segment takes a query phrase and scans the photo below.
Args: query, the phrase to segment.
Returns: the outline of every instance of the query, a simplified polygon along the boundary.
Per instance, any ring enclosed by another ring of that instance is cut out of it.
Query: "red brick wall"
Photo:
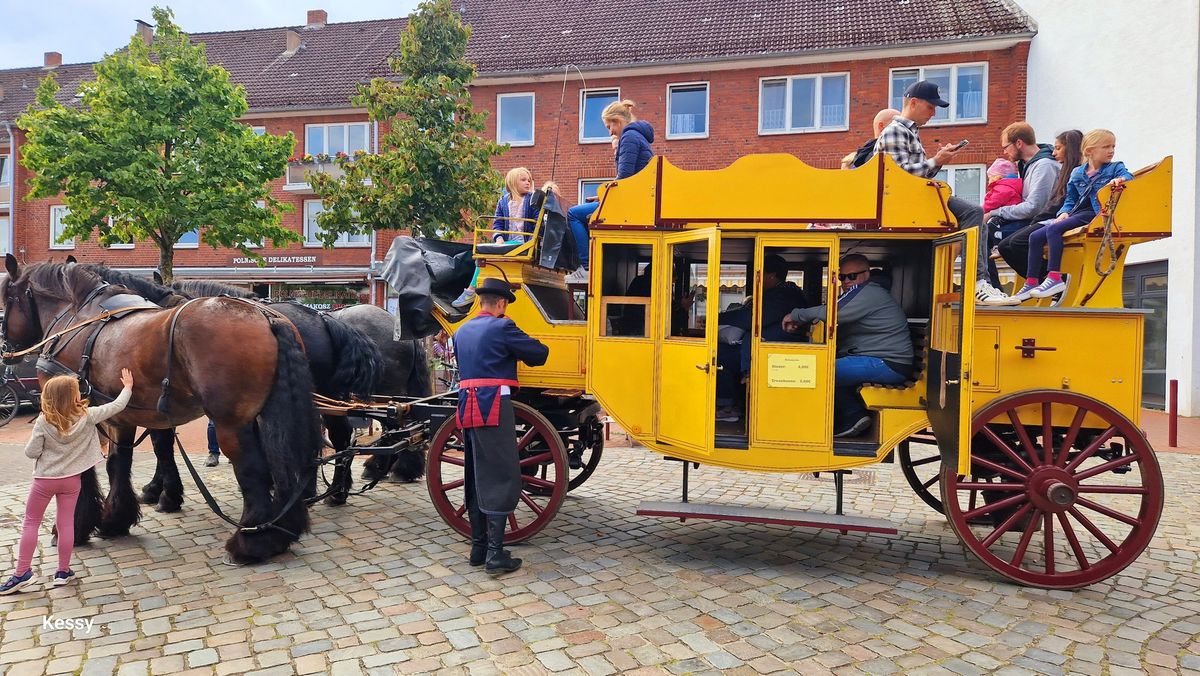
[[[725,166],[744,154],[776,152],[793,153],[813,166],[831,168],[872,135],[871,123],[878,110],[889,105],[889,72],[891,68],[988,61],[987,123],[931,127],[921,136],[928,145],[969,139],[972,145],[956,159],[959,164],[990,163],[1000,152],[998,136],[1006,124],[1025,118],[1025,82],[1028,42],[1003,51],[978,52],[723,71],[692,70],[666,75],[587,80],[587,89],[620,87],[621,97],[638,103],[634,113],[655,127],[654,151],[684,169],[713,169]],[[515,92],[535,92],[535,146],[512,148],[494,163],[502,173],[515,165],[531,168],[537,185],[550,178],[556,131],[559,137],[556,179],[568,200],[575,201],[578,178],[610,178],[615,172],[611,147],[606,144],[579,144],[579,92],[583,87],[577,75],[570,75],[561,109],[562,80],[542,83],[476,87],[473,92],[476,104],[490,112],[487,133],[495,138],[496,94]],[[763,77],[828,73],[850,72],[849,131],[758,135],[759,79]],[[666,85],[704,80],[709,83],[709,137],[705,139],[666,140]]]

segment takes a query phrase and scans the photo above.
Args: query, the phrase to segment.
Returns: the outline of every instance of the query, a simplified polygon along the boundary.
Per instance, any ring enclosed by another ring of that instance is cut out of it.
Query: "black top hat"
[[[929,80],[921,80],[910,85],[904,92],[904,98],[914,98],[924,100],[938,107],[948,107],[950,104],[940,98],[939,88],[937,84]]]
[[[480,281],[475,289],[476,295],[493,295],[502,297],[511,303],[515,302],[516,298],[512,291],[511,283],[498,278],[488,278]]]

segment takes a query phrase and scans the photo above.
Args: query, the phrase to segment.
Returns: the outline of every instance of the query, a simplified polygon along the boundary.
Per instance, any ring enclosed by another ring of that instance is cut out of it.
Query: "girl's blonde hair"
[[[618,120],[627,125],[635,120],[632,110],[635,106],[635,103],[629,100],[622,100],[610,104],[602,111],[602,119],[606,122],[610,120]]]
[[[511,198],[517,195],[517,181],[523,176],[528,176],[532,184],[532,174],[527,168],[521,167],[511,169],[506,175],[505,180],[505,185]]]
[[[1083,135],[1081,146],[1082,153],[1086,156],[1089,149],[1098,146],[1106,141],[1112,140],[1115,144],[1116,137],[1112,131],[1105,129],[1094,129]]]
[[[53,377],[47,381],[41,395],[41,411],[46,420],[58,430],[60,434],[64,434],[80,420],[86,413],[89,402],[82,400],[78,382],[75,377],[67,375]]]

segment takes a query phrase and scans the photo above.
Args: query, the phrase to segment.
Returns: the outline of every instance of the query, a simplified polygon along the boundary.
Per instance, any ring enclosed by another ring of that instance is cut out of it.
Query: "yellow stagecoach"
[[[539,266],[545,211],[528,243],[491,244],[495,231],[481,227],[473,253],[482,275],[508,279],[520,300],[508,312],[523,329],[551,347],[545,366],[521,369],[516,409],[526,491],[510,524],[510,541],[528,538],[552,519],[566,494],[595,471],[603,444],[600,421],[605,414],[642,445],[684,465],[682,503],[642,503],[638,513],[680,518],[725,519],[896,533],[886,520],[842,515],[842,474],[853,468],[895,459],[919,497],[945,514],[965,546],[999,574],[1035,587],[1076,588],[1116,574],[1141,554],[1154,533],[1162,509],[1163,483],[1155,456],[1138,427],[1144,313],[1122,307],[1122,263],[1130,245],[1170,235],[1171,159],[1140,171],[1119,195],[1100,194],[1108,209],[1091,224],[1067,235],[1063,266],[1071,281],[1063,297],[1011,307],[977,307],[973,301],[977,231],[959,231],[947,207],[947,185],[907,174],[885,157],[853,171],[813,169],[791,155],[754,155],[715,171],[685,171],[658,157],[639,174],[604,186],[591,228],[590,280],[583,289],[566,285],[564,273]],[[833,438],[833,384],[838,342],[838,261],[848,253],[863,254],[891,284],[890,292],[904,310],[917,356],[909,381],[899,385],[863,385],[860,392],[875,421],[867,434],[850,440]],[[688,503],[687,471],[701,465],[767,472],[835,472],[838,504],[827,514]],[[788,262],[788,277],[827,312],[801,343],[774,340],[759,328],[761,271],[768,255]],[[728,304],[750,306],[754,330],[743,337],[751,358],[746,380],[735,387],[745,415],[717,421],[719,314]],[[460,532],[468,532],[461,488],[461,441],[451,416],[431,434],[429,492],[442,517]],[[445,298],[435,296],[434,317],[451,333],[478,310],[456,311]]]

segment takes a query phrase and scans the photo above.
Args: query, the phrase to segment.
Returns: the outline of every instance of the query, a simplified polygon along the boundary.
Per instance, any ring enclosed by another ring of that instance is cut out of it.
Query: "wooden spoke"
[[[923,487],[927,489],[931,487],[932,485],[940,480],[939,476],[935,475],[935,476],[928,480],[922,483]]]
[[[1054,463],[1054,451],[1052,421],[1052,404],[1049,402],[1043,402],[1042,407],[1042,447],[1044,455],[1044,459],[1043,464],[1049,465]]]
[[[1061,467],[1065,465],[1069,456],[1069,451],[1073,446],[1078,436],[1083,421],[1087,414],[1087,410],[1081,407],[1078,407],[1065,437],[1057,458],[1055,464]]]
[[[1042,512],[1035,508],[1032,515],[1029,519],[1010,563],[1015,567],[1022,568],[1022,564],[1033,536],[1035,530],[1035,526]]]
[[[510,529],[514,531],[519,528],[517,520],[514,512],[508,514],[508,524]]]
[[[1085,529],[1108,548],[1111,552],[1116,553],[1119,551],[1119,547],[1092,522],[1080,512],[1077,508],[1072,506],[1068,510],[1070,514],[1076,518]]]
[[[455,465],[461,467],[465,467],[465,458],[447,454],[441,456],[441,461],[447,464]]]
[[[999,538],[1010,530],[1034,508],[1031,504],[1027,504],[1015,512],[999,526],[985,539],[981,543],[985,549],[989,549]]]
[[[998,448],[1002,451],[1027,475],[1032,473],[1033,469],[1009,444],[993,432],[987,430],[994,442],[998,444]],[[1022,426],[1014,408],[1008,412],[1010,418],[1013,422],[1018,439],[1029,454],[1033,458],[1032,443],[1023,425]]]
[[[930,457],[918,460],[915,460],[910,463],[911,466],[920,466],[942,461],[940,455],[935,455]]]
[[[549,481],[531,476],[523,475],[522,478],[523,482],[535,486],[548,489],[554,488],[555,482]]]
[[[1009,492],[1026,490],[1025,484],[1005,483],[971,482],[961,482],[957,485],[960,490],[969,489],[973,492],[980,490],[991,490]]]
[[[441,489],[446,492],[459,488],[465,485],[465,479],[458,480],[447,483],[441,485]]]
[[[1131,464],[1139,459],[1133,455],[1125,455],[1076,474],[1077,481],[1083,481],[1087,479],[1109,471],[1116,468]]]
[[[1058,519],[1063,529],[1066,538],[1079,564],[1081,570],[1086,570],[1091,566],[1068,519],[1065,513],[1058,513]]]
[[[456,516],[461,517],[465,513],[466,513],[468,508],[465,502],[455,512]]]
[[[532,465],[540,465],[554,461],[553,460],[553,454],[549,452],[545,452],[534,456],[531,456],[520,461],[520,466],[524,467]],[[544,473],[542,478],[545,478]]]
[[[980,466],[1000,474],[1003,474],[1015,479],[1022,480],[1027,476],[1007,467],[981,457],[972,456],[972,464]]]
[[[526,492],[522,491],[520,494],[520,499],[533,511],[539,516],[543,513],[544,509],[533,500]]]
[[[1024,493],[1017,495],[985,505],[974,510],[964,513],[964,518],[969,521],[976,518],[1004,508],[1017,505],[1027,501],[1029,497]]]
[[[1076,497],[1076,503],[1118,521],[1120,521],[1135,528],[1141,525],[1141,521],[1133,517],[1127,515],[1083,497]]]
[[[1066,470],[1073,471],[1081,465],[1086,460],[1099,450],[1102,446],[1116,434],[1118,430],[1115,426],[1110,426],[1100,435],[1085,449],[1073,460],[1065,467]]]
[[[517,446],[518,451],[522,450],[538,435],[538,430],[531,426],[521,437],[518,441]]]
[[[1053,519],[1053,515],[1049,512],[1043,514],[1043,522],[1045,569],[1046,573],[1053,575],[1055,571],[1054,550]],[[1048,455],[1053,455],[1053,445],[1048,443],[1044,443]],[[1052,458],[1048,458],[1047,464],[1052,463]],[[1030,524],[1031,528],[1033,524],[1031,520]]]
[[[1145,495],[1149,492],[1147,488],[1140,486],[1099,485],[1098,485],[1079,484],[1077,491],[1081,493],[1125,494]]]

